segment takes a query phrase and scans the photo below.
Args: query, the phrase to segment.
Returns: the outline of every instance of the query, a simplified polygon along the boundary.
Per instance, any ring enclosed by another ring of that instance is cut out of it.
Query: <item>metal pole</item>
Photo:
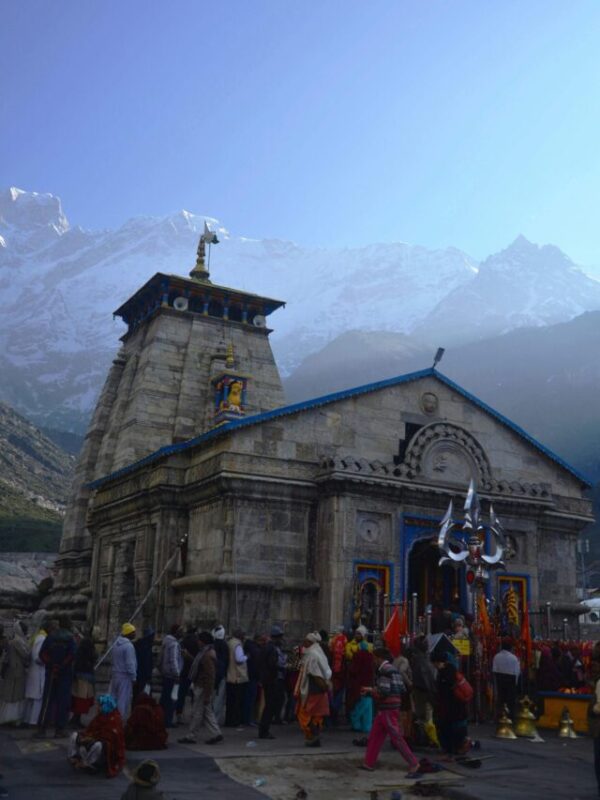
[[[547,638],[550,639],[552,632],[552,625],[551,606],[551,602],[547,600],[546,605],[547,631]]]
[[[568,641],[568,618],[563,618],[563,637],[564,641]]]
[[[417,632],[417,613],[418,609],[417,604],[417,596],[418,598],[416,591],[412,595],[412,615],[411,613],[412,619],[412,631],[413,637]]]
[[[589,552],[589,539],[583,539],[578,542],[578,546],[580,554],[581,566],[581,575],[582,595],[582,599],[585,600],[587,593],[586,577],[585,568],[585,558],[584,556],[585,552]]]
[[[127,622],[132,622],[140,612],[153,591],[160,581],[180,551],[181,546],[187,538],[187,534],[178,545],[176,550],[166,563],[163,569],[131,616]],[[118,637],[116,637],[109,647],[96,663],[95,668],[96,670],[100,666],[115,646]]]
[[[426,632],[427,636],[431,636],[432,618],[432,608],[429,604],[426,609]]]

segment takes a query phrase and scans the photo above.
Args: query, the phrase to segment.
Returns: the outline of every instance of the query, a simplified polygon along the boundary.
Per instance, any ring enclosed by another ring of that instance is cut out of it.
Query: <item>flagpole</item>
[[[142,600],[138,605],[130,617],[126,622],[131,623],[138,615],[149,598],[151,594],[162,579],[174,560],[179,554],[182,546],[187,539],[187,533],[179,542],[175,551],[166,563],[162,571],[150,587]],[[119,636],[117,636],[105,652],[99,659],[95,665],[95,669],[98,669],[114,647]]]

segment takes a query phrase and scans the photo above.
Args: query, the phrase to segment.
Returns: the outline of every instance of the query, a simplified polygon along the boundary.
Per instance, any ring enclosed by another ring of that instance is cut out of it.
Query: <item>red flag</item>
[[[400,617],[397,606],[396,606],[393,613],[388,622],[383,632],[382,637],[387,647],[395,658],[401,653],[401,643],[400,639],[401,635],[401,624]]]
[[[526,658],[526,662],[529,667],[532,663],[533,648],[532,645],[531,632],[528,607],[526,603],[524,603],[522,615],[521,632],[521,637],[525,650]]]

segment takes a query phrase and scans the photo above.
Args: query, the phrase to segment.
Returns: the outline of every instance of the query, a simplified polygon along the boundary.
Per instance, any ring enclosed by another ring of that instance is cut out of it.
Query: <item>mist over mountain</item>
[[[194,263],[197,244],[205,218],[218,233],[221,243],[211,250],[211,277],[214,282],[286,300],[286,307],[268,318],[275,331],[270,338],[282,375],[291,375],[304,360],[353,330],[365,335],[353,356],[364,359],[358,372],[374,376],[378,357],[374,341],[385,345],[387,375],[400,371],[390,365],[413,356],[420,366],[431,364],[432,345],[472,341],[527,325],[540,326],[571,319],[586,309],[600,309],[600,283],[585,275],[557,247],[533,245],[521,237],[507,249],[480,264],[456,248],[433,250],[405,243],[377,244],[351,249],[310,248],[277,239],[255,239],[231,234],[216,219],[183,211],[164,217],[137,217],[114,230],[89,231],[69,223],[58,197],[13,189],[0,191],[0,290],[4,307],[0,320],[0,398],[46,429],[83,433],[125,326],[111,313],[157,271],[186,275]],[[339,364],[330,364],[331,375],[349,375],[353,384],[362,381],[338,355]],[[300,372],[289,378],[292,386]],[[312,394],[322,393],[318,384]]]
[[[447,376],[515,422],[594,480],[600,480],[600,358],[600,311],[585,313],[568,322],[544,327],[519,329],[497,337],[448,348],[438,368]],[[285,382],[286,395],[292,402],[421,369],[431,366],[435,348],[401,334],[351,331],[333,341],[319,353],[311,355]]]

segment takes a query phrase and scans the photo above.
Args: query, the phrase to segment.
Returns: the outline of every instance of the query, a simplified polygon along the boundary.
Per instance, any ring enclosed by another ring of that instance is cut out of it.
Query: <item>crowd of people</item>
[[[175,736],[180,743],[217,745],[224,741],[227,729],[249,730],[260,739],[275,739],[274,726],[297,722],[307,747],[320,747],[324,732],[346,724],[357,734],[353,743],[365,750],[361,768],[373,770],[386,737],[408,765],[408,775],[415,778],[438,767],[427,758],[417,759],[412,748],[428,745],[443,759],[461,758],[477,745],[468,736],[470,687],[462,671],[468,673],[468,650],[458,642],[471,637],[465,619],[459,615],[448,624],[445,634],[415,636],[394,655],[361,625],[351,632],[340,626],[330,636],[325,630],[308,632],[301,643],[287,642],[282,628],[274,625],[269,632],[250,636],[238,628],[229,635],[221,624],[204,631],[175,624],[160,638],[148,627],[139,637],[133,623],[125,623],[109,650],[110,682],[107,691],[98,695],[96,687],[98,655],[90,631],[74,631],[68,616],[52,620],[37,612],[28,623],[17,622],[9,639],[0,630],[0,723],[35,726],[35,737],[45,738],[51,729],[56,738],[68,738],[69,760],[75,769],[117,775],[124,765],[126,751],[162,750],[168,746],[169,729],[187,727]],[[507,707],[513,718],[522,674],[521,662],[512,651],[511,641],[504,638],[492,664],[498,710]],[[576,651],[555,653],[542,647],[537,672],[540,687],[552,690],[570,680],[572,684],[584,679]],[[138,778],[154,791],[160,772],[155,762],[148,762]]]

